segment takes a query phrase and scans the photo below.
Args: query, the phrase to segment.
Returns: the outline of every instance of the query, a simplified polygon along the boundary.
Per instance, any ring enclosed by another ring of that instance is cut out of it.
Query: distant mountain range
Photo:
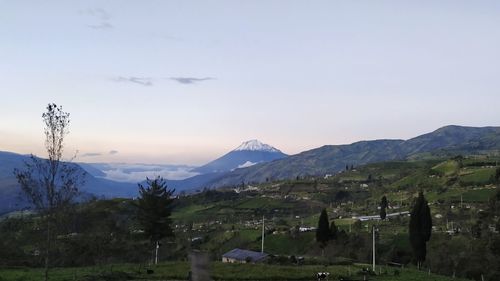
[[[407,140],[382,140],[364,141],[343,145],[327,145],[294,155],[288,156],[272,146],[253,140],[245,142],[235,149],[219,158],[200,167],[194,168],[186,166],[171,166],[175,168],[182,167],[186,175],[196,175],[180,180],[168,180],[169,187],[174,188],[178,191],[192,191],[204,188],[216,188],[226,186],[234,186],[243,183],[257,183],[269,180],[280,180],[309,175],[320,176],[327,174],[334,174],[344,169],[347,164],[357,166],[377,162],[412,159],[427,157],[500,153],[500,127],[477,127],[447,126],[430,133]],[[120,182],[109,180],[110,164],[94,164],[78,163],[87,173],[86,183],[82,191],[100,196],[113,197],[131,197],[137,195],[137,184],[128,182]],[[18,208],[20,203],[16,198],[20,191],[13,174],[13,168],[21,167],[27,156],[6,152],[0,152],[0,212]],[[127,172],[141,173],[145,171],[142,167],[127,167]],[[159,171],[166,167],[154,167]],[[125,170],[122,165],[121,171]]]
[[[20,195],[20,189],[13,172],[15,168],[23,169],[25,161],[30,161],[29,156],[13,153],[0,151],[0,214],[7,211],[23,208],[26,204]],[[104,178],[95,177],[90,173],[86,173],[82,167],[74,163],[78,169],[82,169],[81,173],[85,175],[85,184],[81,187],[80,191],[86,194],[92,194],[99,197],[105,197],[109,198],[116,197],[132,197],[136,196],[138,191],[136,184],[112,181]],[[94,169],[92,173],[98,173]]]
[[[334,174],[344,169],[346,165],[353,165],[357,166],[370,163],[397,160],[402,160],[434,156],[445,156],[496,153],[500,152],[500,127],[477,127],[447,126],[430,133],[407,140],[384,140],[362,141],[345,145],[327,145],[284,158],[221,174],[217,176],[213,176],[200,186],[191,186],[191,188],[232,186],[243,183],[257,183],[271,180],[290,179],[298,176]]]
[[[181,165],[126,164],[122,163],[75,163],[81,170],[86,172],[85,185],[81,187],[81,192],[109,198],[114,197],[132,197],[137,195],[137,183],[145,179],[149,175],[160,174],[167,177],[171,174],[174,179],[166,180],[170,187],[179,189],[178,191],[195,189],[204,185],[208,182],[219,177],[225,173],[253,165],[287,157],[284,153],[273,147],[256,140],[252,140],[243,143],[237,148],[223,156],[201,167],[192,167]],[[0,213],[10,210],[24,207],[25,203],[20,198],[20,190],[13,173],[15,168],[22,168],[24,162],[29,160],[29,156],[0,151]],[[184,175],[185,180],[175,180],[180,175]]]

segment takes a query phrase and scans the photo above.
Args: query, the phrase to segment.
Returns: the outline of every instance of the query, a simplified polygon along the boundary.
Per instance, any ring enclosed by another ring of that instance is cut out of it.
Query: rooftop
[[[236,248],[224,254],[223,255],[224,258],[228,258],[233,259],[244,261],[248,258],[250,258],[252,262],[255,262],[263,259],[269,256],[265,253],[248,250],[238,249],[240,248]]]

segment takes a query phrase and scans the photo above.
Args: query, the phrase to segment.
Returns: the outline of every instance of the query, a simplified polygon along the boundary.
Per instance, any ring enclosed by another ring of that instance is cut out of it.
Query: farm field
[[[488,214],[492,198],[498,193],[490,166],[481,166],[482,158],[473,159],[465,158],[462,163],[454,159],[439,159],[377,163],[356,167],[327,178],[308,177],[292,180],[277,181],[234,188],[224,188],[217,190],[205,190],[200,193],[179,197],[172,211],[172,220],[175,236],[164,240],[159,252],[161,259],[173,261],[161,263],[149,276],[137,261],[147,261],[149,254],[145,251],[149,242],[140,234],[131,199],[98,200],[79,206],[90,222],[99,221],[99,228],[88,234],[83,233],[58,239],[61,246],[76,244],[90,254],[82,255],[75,251],[76,263],[97,264],[102,266],[73,267],[67,258],[65,267],[52,270],[53,280],[186,280],[189,271],[188,254],[192,249],[207,252],[212,263],[211,273],[214,280],[313,280],[315,272],[324,270],[325,263],[333,278],[356,273],[362,264],[371,262],[372,243],[372,227],[377,228],[377,265],[395,262],[410,266],[397,276],[388,268],[388,274],[371,276],[369,280],[451,280],[454,270],[459,277],[476,278],[492,272],[495,260],[485,265],[480,262],[482,256],[466,257],[460,245],[468,244],[467,250],[469,255],[497,247],[498,234],[491,230],[495,218]],[[412,270],[412,251],[408,233],[409,215],[390,216],[387,220],[371,219],[360,221],[358,217],[379,217],[380,197],[386,196],[388,203],[387,214],[410,211],[416,194],[423,190],[432,214],[433,226],[432,237],[428,244],[426,269],[439,269],[440,276]],[[2,250],[10,253],[20,264],[33,258],[28,254],[36,248],[36,237],[30,236],[32,227],[36,227],[36,218],[32,220],[33,213],[20,214],[5,217],[6,239]],[[273,257],[263,264],[231,265],[218,262],[223,254],[237,248],[256,251],[261,251],[263,219],[265,236],[265,252]],[[320,213],[325,208],[330,222],[337,227],[337,237],[322,249],[316,241],[316,229]],[[18,267],[0,269],[1,280],[40,280],[41,270]],[[117,235],[113,240],[104,235],[103,229]],[[448,260],[443,256],[456,255],[455,261]],[[9,245],[22,245],[19,249],[10,249]],[[462,265],[470,260],[474,261],[470,267]],[[478,224],[478,214],[486,221]],[[481,234],[489,240],[475,239]],[[96,248],[95,241],[102,243],[100,248]],[[297,262],[300,257],[302,265]]]
[[[295,266],[288,266],[253,264],[226,264],[219,262],[213,262],[210,267],[210,274],[213,280],[243,280],[247,281],[254,280],[315,280],[316,272],[330,272],[330,280],[336,280],[343,276],[363,280],[361,269],[369,266],[360,264],[349,266],[315,266],[311,265]],[[51,280],[58,281],[83,281],[92,280],[96,281],[119,280],[186,280],[189,273],[189,264],[185,262],[166,262],[153,267],[154,274],[146,274],[144,267],[132,264],[125,264],[109,265],[102,267],[57,268],[51,271]],[[411,269],[396,270],[392,268],[383,267],[380,275],[368,276],[368,280],[409,281],[429,280],[434,281],[447,281],[452,280],[459,281],[467,279],[451,278]],[[0,268],[0,280],[33,281],[42,280],[43,271],[39,269],[25,268]],[[399,275],[394,275],[397,270]]]

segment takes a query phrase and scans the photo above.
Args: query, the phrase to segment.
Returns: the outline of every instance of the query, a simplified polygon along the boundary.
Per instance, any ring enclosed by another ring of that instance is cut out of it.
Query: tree
[[[174,235],[171,226],[171,220],[170,216],[172,211],[174,200],[173,195],[175,191],[174,189],[167,189],[167,185],[164,179],[160,177],[158,177],[153,180],[147,178],[145,188],[142,184],[138,184],[140,196],[135,204],[138,210],[137,215],[138,219],[145,233],[149,237],[153,251],[156,251],[155,265],[158,261],[158,248],[162,239],[167,237],[171,237]]]
[[[330,232],[328,215],[327,214],[326,209],[323,209],[320,215],[318,223],[318,227],[316,231],[316,241],[321,244],[319,245],[323,248],[325,247],[329,240],[330,236]]]
[[[386,210],[385,208],[381,208],[380,211],[380,216],[381,220],[385,220],[387,215]]]
[[[424,197],[422,190],[418,196],[412,209],[411,214],[409,226],[409,233],[410,243],[412,247],[416,261],[417,261],[417,267],[420,269],[426,257],[426,244],[429,240],[431,236],[432,224],[432,219],[427,201]]]
[[[31,155],[29,161],[26,161],[24,169],[15,169],[14,173],[25,197],[32,206],[39,214],[46,227],[45,231],[44,272],[44,278],[48,281],[50,264],[51,248],[55,233],[59,229],[56,224],[65,213],[66,209],[72,206],[78,194],[78,187],[84,184],[85,172],[72,163],[62,162],[62,157],[64,149],[64,139],[68,132],[68,127],[70,122],[69,113],[63,111],[61,107],[52,103],[47,106],[47,111],[41,115],[44,125],[45,143],[48,159],[44,159]]]
[[[338,234],[338,227],[336,225],[334,220],[332,220],[330,224],[330,237],[329,235],[330,240],[337,240]]]
[[[386,196],[383,196],[380,203],[380,216],[381,220],[385,220],[386,216],[386,209],[388,206],[388,204]]]
[[[479,220],[471,227],[471,233],[472,237],[476,239],[480,239],[482,234],[482,222],[483,221]]]

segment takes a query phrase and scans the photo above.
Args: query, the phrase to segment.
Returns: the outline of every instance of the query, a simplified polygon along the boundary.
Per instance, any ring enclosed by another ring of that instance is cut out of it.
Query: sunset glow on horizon
[[[0,99],[0,151],[44,155],[42,114],[50,101],[56,103],[71,114],[70,133],[66,140],[66,158],[78,152],[76,162],[109,162],[201,165],[235,148],[245,140],[256,139],[273,146],[290,155],[328,144],[342,144],[374,139],[408,139],[447,125],[500,126],[498,67],[500,63],[500,3],[495,1],[448,1],[417,3],[389,1],[306,1],[114,1],[0,1]]]

